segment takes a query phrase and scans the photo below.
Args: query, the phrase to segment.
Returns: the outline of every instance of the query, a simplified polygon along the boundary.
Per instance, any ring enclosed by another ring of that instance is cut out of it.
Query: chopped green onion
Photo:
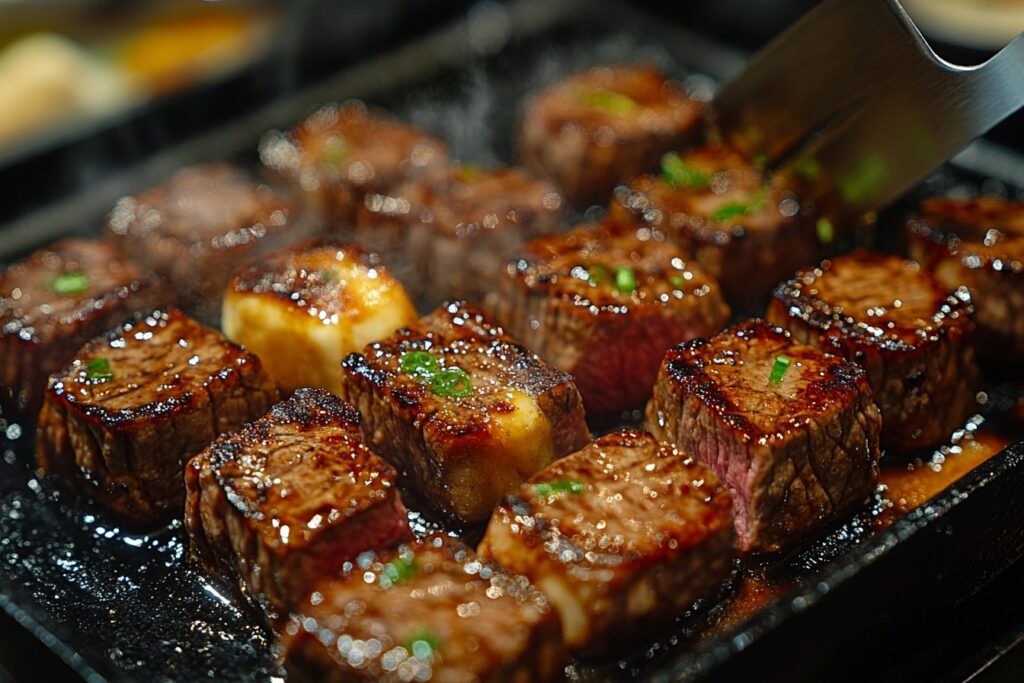
[[[605,266],[599,264],[595,264],[587,267],[588,274],[589,276],[588,281],[591,286],[596,286],[611,281],[611,275],[609,271]]]
[[[80,271],[72,271],[60,275],[51,280],[47,285],[50,290],[58,294],[66,296],[84,293],[89,288],[89,279],[87,275]]]
[[[619,292],[626,294],[633,293],[637,287],[637,282],[633,269],[627,266],[616,268],[615,277],[615,285]]]
[[[415,557],[411,555],[407,558],[400,555],[386,564],[380,574],[380,580],[382,585],[386,588],[399,584],[411,578],[417,574],[419,570]]]
[[[834,226],[828,218],[822,217],[816,222],[816,230],[819,241],[825,245],[830,244],[834,238]]]
[[[321,158],[327,163],[337,165],[343,163],[348,154],[349,149],[347,144],[343,138],[334,136],[326,140],[321,150]]]
[[[536,494],[542,497],[549,497],[568,494],[577,495],[584,493],[585,489],[585,484],[581,481],[568,479],[551,482],[544,482],[536,484],[533,487]]]
[[[87,361],[85,370],[86,378],[93,383],[103,383],[113,380],[115,376],[111,369],[109,361],[103,358],[98,358]]]
[[[821,178],[822,170],[821,164],[814,157],[809,156],[801,158],[792,165],[793,171],[797,176],[809,181],[815,181]]]
[[[749,206],[750,205],[736,202],[730,202],[717,209],[711,216],[712,220],[719,222],[723,222],[732,218],[748,214]]]
[[[684,286],[685,282],[684,278],[680,275],[674,275],[669,278],[670,284],[676,287],[680,287]]]
[[[767,167],[768,161],[767,155],[763,153],[758,153],[752,157],[751,164],[756,168],[763,171]]]
[[[457,367],[451,367],[443,370],[434,375],[431,380],[431,391],[437,396],[456,398],[464,398],[472,394],[472,383],[471,378],[467,372]]]
[[[776,357],[769,378],[770,383],[777,384],[781,383],[782,378],[792,363],[792,359],[783,355]]]
[[[485,174],[484,170],[480,165],[474,164],[462,164],[454,172],[455,178],[459,181],[468,184],[480,180]]]
[[[677,188],[702,188],[707,186],[711,176],[702,170],[683,161],[679,154],[671,152],[663,156],[661,162],[661,176],[670,185]]]
[[[339,280],[339,274],[337,270],[331,269],[318,269],[313,273],[316,278],[322,282],[334,282]]]
[[[635,100],[624,94],[613,91],[602,89],[596,89],[587,92],[584,97],[585,102],[592,107],[599,109],[621,116],[627,116],[635,113],[639,107]]]
[[[404,353],[400,356],[399,363],[402,372],[412,375],[415,380],[425,382],[432,380],[436,374],[440,371],[440,366],[438,360],[430,353],[426,351],[409,351]]]
[[[434,633],[427,629],[423,628],[416,631],[406,640],[405,649],[414,657],[421,659],[427,659],[440,649],[440,643],[438,638]]]

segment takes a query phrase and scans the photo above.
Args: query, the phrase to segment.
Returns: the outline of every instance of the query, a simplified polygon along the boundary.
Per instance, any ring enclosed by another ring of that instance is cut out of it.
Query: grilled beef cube
[[[345,683],[360,681],[478,681],[482,683],[541,682],[563,680],[565,660],[558,617],[541,593],[521,579],[478,560],[473,552],[450,538],[437,536],[402,547],[392,554],[361,556],[345,575],[320,582],[282,631],[279,647],[289,682]]]
[[[264,413],[277,400],[277,390],[257,359],[215,331],[200,325],[176,310],[157,311],[126,323],[84,345],[65,368],[51,377],[39,418],[37,453],[41,468],[100,503],[124,523],[139,528],[150,527],[180,514],[184,506],[183,465],[221,433],[233,431]]]
[[[637,221],[658,228],[692,254],[697,263],[721,283],[727,300],[733,308],[748,311],[761,307],[770,296],[772,288],[799,268],[814,263],[819,256],[815,223],[808,208],[775,181],[767,180],[757,168],[736,152],[719,146],[663,156],[661,174],[636,178],[629,187],[619,187],[610,208],[610,218],[621,222]]]
[[[39,410],[48,376],[67,363],[82,344],[141,311],[150,310],[163,302],[161,290],[154,280],[132,264],[121,261],[113,249],[104,242],[68,238],[36,252],[23,261],[4,269],[0,276],[0,355],[0,401],[9,416],[34,419]]]
[[[527,167],[554,180],[572,204],[579,206],[607,202],[616,184],[653,169],[664,152],[681,147],[695,140],[701,127],[702,105],[688,97],[678,84],[668,80],[659,70],[648,66],[618,66],[597,68],[567,77],[535,95],[527,102],[523,116],[519,144],[519,157]]]
[[[265,185],[257,184],[240,170],[225,164],[209,164],[183,169],[165,184],[121,199],[107,219],[106,233],[125,257],[163,276],[173,287],[179,305],[191,311],[205,322],[214,323],[218,320],[221,296],[233,270],[252,257],[312,236],[312,224],[302,218],[295,202]]]
[[[608,434],[534,475],[518,492],[504,500],[492,517],[479,551],[481,556],[527,578],[545,593],[560,614],[567,648],[582,654],[612,654],[631,642],[648,637],[700,599],[716,595],[730,572],[733,540],[730,498],[713,473],[671,444],[660,443],[647,433],[629,430]]]
[[[368,108],[362,102],[352,101],[341,105],[325,105],[306,119],[289,134],[269,133],[260,144],[260,156],[265,166],[292,185],[304,196],[310,206],[334,229],[349,229],[354,224],[356,211],[367,194],[392,190],[404,182],[444,168],[448,162],[445,144],[417,129],[396,121],[385,114]]]
[[[864,370],[857,364],[793,341],[787,333],[762,321],[750,321],[733,326],[710,340],[698,339],[676,347],[666,353],[647,413],[647,428],[657,437],[674,443],[709,466],[722,479],[732,496],[735,521],[741,548],[747,551],[776,551],[811,529],[835,519],[863,502],[871,494],[876,480],[881,419]]]
[[[588,414],[608,414],[641,406],[650,397],[663,353],[676,343],[718,332],[730,316],[716,281],[689,262],[685,254],[656,231],[610,225],[584,226],[566,234],[543,237],[529,243],[509,264],[493,311],[516,337],[550,363],[574,376]]]
[[[430,511],[467,527],[485,521],[502,496],[516,489],[523,481],[555,459],[580,448],[589,439],[580,396],[570,376],[550,367],[513,340],[476,310],[457,302],[441,307],[412,326],[367,347],[362,354],[351,354],[343,363],[342,397],[354,403],[364,417],[363,434],[371,448],[393,462]]]
[[[1024,365],[1024,203],[992,198],[961,200],[934,198],[924,202],[917,213],[908,220],[908,243],[910,255],[928,270],[948,289],[968,286],[975,308],[974,321],[977,325],[976,344],[980,361],[1019,371]]]
[[[416,312],[401,284],[373,258],[357,247],[325,243],[311,243],[281,251],[239,271],[228,286],[222,311],[222,329],[227,336],[259,356],[281,390],[289,393],[300,387],[322,387],[338,394],[341,380],[340,362],[348,354],[417,320]]]
[[[359,430],[360,417],[353,407],[322,389],[303,388],[237,433],[223,435],[189,462],[185,474],[187,494],[185,521],[195,556],[212,572],[234,581],[270,613],[282,614],[299,603],[318,579],[335,574],[366,550],[382,550],[411,538],[406,512],[395,485],[395,469],[363,445]]]
[[[975,389],[977,375],[971,341],[970,294],[963,288],[952,293],[915,264],[895,256],[859,251],[802,272],[777,288],[768,310],[768,320],[790,331],[795,340],[854,361],[864,367],[883,420],[881,442],[884,449],[900,452],[928,449],[947,441],[951,433],[962,426],[976,408]]]
[[[423,308],[431,308],[448,299],[465,299],[481,304],[487,295],[492,295],[505,260],[528,239],[558,229],[564,202],[554,186],[513,168],[485,170],[472,166],[462,166],[443,176],[406,184],[391,195],[377,194],[369,195],[359,212],[354,240],[369,249],[380,253],[387,264],[405,264],[396,274],[406,283],[414,283]]]

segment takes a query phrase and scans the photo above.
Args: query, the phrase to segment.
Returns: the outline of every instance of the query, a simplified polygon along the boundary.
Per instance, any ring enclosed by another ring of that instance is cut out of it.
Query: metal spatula
[[[938,58],[896,0],[825,0],[757,54],[740,74],[721,89],[712,106],[724,139],[754,157],[763,154],[770,168],[795,175],[812,184],[837,214],[859,215],[885,206],[965,146],[1024,104],[1024,33],[982,66],[956,66]]]

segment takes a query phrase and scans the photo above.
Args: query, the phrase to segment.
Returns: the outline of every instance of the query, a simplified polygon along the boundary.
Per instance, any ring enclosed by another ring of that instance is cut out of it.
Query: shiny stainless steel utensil
[[[723,139],[753,156],[762,155],[776,172],[791,173],[814,190],[836,215],[858,216],[888,204],[978,136],[1024,105],[1024,33],[983,65],[963,67],[938,58],[896,0],[826,0],[760,51],[743,71],[720,90],[712,105]]]

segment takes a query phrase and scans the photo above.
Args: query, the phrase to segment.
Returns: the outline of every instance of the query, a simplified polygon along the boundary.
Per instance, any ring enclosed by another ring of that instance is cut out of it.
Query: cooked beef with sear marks
[[[524,581],[478,559],[470,549],[448,537],[434,536],[380,556],[363,555],[340,577],[319,582],[308,600],[298,608],[281,634],[280,651],[289,681],[326,683],[428,681],[503,683],[563,681],[566,660],[557,614],[540,592]]]
[[[322,387],[336,393],[340,391],[341,371],[340,362],[348,353],[361,350],[366,344],[389,335],[399,328],[415,321],[418,315],[403,287],[375,257],[354,246],[318,242],[304,244],[278,252],[237,271],[225,294],[222,312],[222,329],[227,336],[259,356],[281,390],[290,392],[302,387]]]
[[[818,268],[806,270],[777,288],[768,310],[768,320],[790,331],[794,339],[856,362],[865,368],[883,421],[881,447],[899,453],[933,448],[947,441],[976,409],[975,390],[977,375],[971,343],[970,296],[964,288],[951,292],[914,263],[895,256],[860,251],[822,263]]]
[[[676,447],[656,440],[645,432],[626,430],[604,435],[581,450],[558,461],[538,473],[497,507],[480,547],[481,556],[527,578],[545,593],[560,614],[566,646],[573,652],[605,657],[622,653],[630,645],[653,635],[700,599],[716,596],[731,571],[733,533],[730,498],[713,473]]]
[[[580,396],[570,376],[551,367],[508,337],[477,310],[458,302],[444,305],[415,324],[344,359],[342,397],[353,403],[363,416],[363,433],[369,447],[394,463],[403,476],[406,489],[422,498],[421,502],[428,510],[466,527],[485,522],[499,499],[549,463],[583,446],[589,437]]]
[[[360,415],[353,407],[323,389],[300,389],[289,399],[275,405],[269,413],[232,434],[224,434],[189,462],[185,474],[187,494],[185,521],[194,554],[209,571],[234,581],[271,615],[282,616],[300,603],[317,580],[335,574],[366,550],[383,550],[411,539],[406,511],[396,488],[394,469],[362,443],[359,428]]]
[[[734,309],[747,312],[759,309],[770,296],[772,288],[799,268],[817,262],[819,246],[815,223],[809,208],[774,180],[770,180],[747,159],[726,147],[711,147],[663,157],[661,174],[638,177],[628,186],[619,187],[608,213],[613,220],[648,224],[659,229],[689,252],[699,265],[721,283],[727,300]]]
[[[6,267],[0,275],[0,347],[3,353],[0,368],[0,402],[10,418],[35,419],[40,407],[48,376],[65,365],[82,344],[138,313],[163,304],[165,293],[155,280],[134,265],[120,260],[112,247],[100,240],[66,239],[35,252],[22,262]]]
[[[666,354],[647,412],[647,428],[657,437],[670,441],[709,466],[722,480],[731,493],[740,545],[744,551],[776,551],[796,540],[809,530],[837,519],[869,498],[876,484],[881,420],[865,371],[857,364],[793,341],[787,333],[762,321],[750,321],[736,325],[709,340],[699,339],[675,347]]]
[[[558,229],[563,210],[563,199],[553,186],[514,168],[484,169],[473,166],[460,166],[446,174],[407,184],[392,194],[371,194],[360,208],[353,240],[371,250],[379,252],[386,263],[399,265],[398,278],[415,287],[421,307],[431,308],[448,299],[464,299],[481,304],[489,294],[492,298],[504,261],[530,238]]]
[[[950,290],[965,286],[969,289],[975,309],[973,319],[977,326],[975,345],[980,361],[1004,369],[1012,369],[1019,373],[1024,367],[1024,203],[988,197],[969,200],[935,198],[925,201],[907,223],[909,254]]]
[[[151,527],[181,514],[184,504],[183,465],[220,434],[236,430],[261,415],[277,400],[277,391],[259,360],[211,329],[202,326],[174,309],[155,312],[124,324],[83,346],[64,369],[51,378],[39,419],[37,451],[40,468],[100,503],[126,525],[136,528]]]
[[[246,173],[230,165],[218,163],[196,166],[179,171],[167,183],[119,200],[108,218],[105,232],[124,257],[158,273],[172,285],[178,304],[209,324],[217,323],[222,294],[233,270],[252,257],[313,236],[314,224],[302,217],[296,202],[267,186],[254,182]]]
[[[635,65],[596,68],[564,78],[527,100],[522,118],[518,155],[524,165],[536,172],[552,179],[562,190],[572,204],[579,206],[606,202],[617,184],[655,168],[662,153],[683,147],[697,138],[701,128],[703,105],[687,96],[682,87],[652,66]]]

